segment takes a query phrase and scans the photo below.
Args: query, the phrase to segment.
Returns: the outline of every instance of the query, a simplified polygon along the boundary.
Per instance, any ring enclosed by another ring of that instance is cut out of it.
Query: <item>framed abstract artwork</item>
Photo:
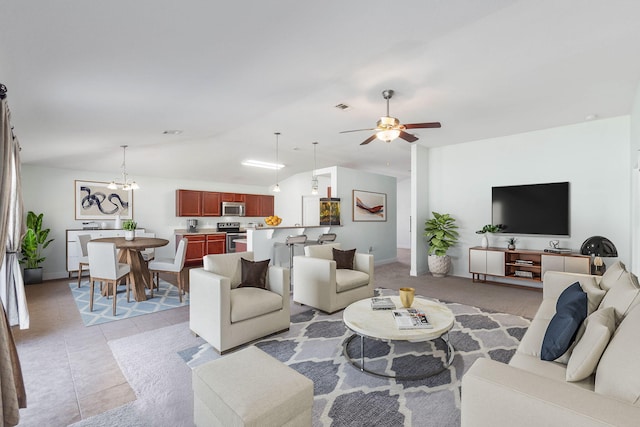
[[[386,221],[387,217],[386,194],[359,190],[353,190],[353,222],[362,221]]]
[[[121,219],[133,219],[133,191],[119,189],[113,190],[108,188],[108,182],[84,181],[75,180],[75,220],[92,220],[115,219],[118,214]]]

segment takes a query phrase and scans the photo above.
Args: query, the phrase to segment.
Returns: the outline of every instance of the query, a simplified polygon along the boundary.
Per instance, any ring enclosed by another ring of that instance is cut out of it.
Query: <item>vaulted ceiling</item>
[[[339,134],[343,130],[371,128],[387,109],[381,91],[395,89],[389,112],[403,123],[441,121],[442,129],[412,130],[421,145],[432,147],[582,122],[588,114],[604,118],[628,114],[640,79],[640,2],[633,0],[588,1],[580,0],[409,0],[398,2],[371,0],[304,2],[291,0],[212,2],[198,0],[28,1],[0,0],[0,81],[6,85],[15,130],[22,144],[22,163],[54,167],[118,172],[122,161],[121,145],[128,144],[127,167],[129,174],[266,185],[273,183],[273,171],[240,166],[243,159],[275,161],[275,131],[281,131],[279,161],[287,166],[280,173],[281,178],[313,169],[313,142],[317,140],[317,167],[337,165],[401,177],[409,176],[410,144],[402,140],[359,145],[371,132]],[[162,133],[167,130],[182,130],[178,135]],[[337,103],[350,106],[346,111],[336,108]]]

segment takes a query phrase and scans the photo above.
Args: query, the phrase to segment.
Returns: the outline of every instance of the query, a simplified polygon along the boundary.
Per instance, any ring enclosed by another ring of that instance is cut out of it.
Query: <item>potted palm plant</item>
[[[130,240],[128,241],[134,240],[135,236],[135,231],[137,227],[137,223],[135,221],[131,220],[127,220],[122,223],[122,229],[124,230],[125,234],[125,240]]]
[[[425,230],[424,234],[429,244],[428,254],[429,252],[428,262],[429,268],[432,274],[436,277],[444,277],[449,271],[451,267],[451,260],[447,253],[448,249],[457,243],[459,235],[455,219],[448,214],[440,214],[432,211],[433,217],[425,222]]]
[[[42,283],[43,277],[41,264],[47,258],[42,255],[42,250],[46,248],[55,239],[47,239],[50,232],[50,228],[42,229],[43,213],[37,215],[30,210],[27,215],[26,226],[26,232],[22,240],[21,249],[21,256],[20,263],[24,265],[23,276],[25,284],[31,284]]]

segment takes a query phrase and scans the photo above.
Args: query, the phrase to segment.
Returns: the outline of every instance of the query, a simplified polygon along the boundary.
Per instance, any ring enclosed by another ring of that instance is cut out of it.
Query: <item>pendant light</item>
[[[319,142],[313,142],[314,154],[314,168],[312,172],[312,189],[311,194],[313,195],[317,195],[318,193],[318,179],[316,175],[316,147],[318,143]]]
[[[278,167],[276,166],[275,171],[275,173],[276,183],[272,191],[278,193],[281,191],[279,186],[278,177]],[[280,132],[275,132],[276,140],[276,165],[278,165],[279,165],[278,151],[279,142],[279,138]]]
[[[125,191],[133,190],[137,190],[141,187],[134,181],[129,182],[127,173],[126,168],[126,149],[129,145],[120,145],[123,149],[123,162],[121,166],[122,170],[122,183],[118,183],[114,180],[108,184],[107,188],[114,190],[119,189],[119,188]]]

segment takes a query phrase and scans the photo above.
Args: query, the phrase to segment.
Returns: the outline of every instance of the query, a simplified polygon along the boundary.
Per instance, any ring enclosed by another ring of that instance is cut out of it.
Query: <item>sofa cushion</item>
[[[578,280],[583,291],[587,294],[588,306],[588,315],[598,310],[600,304],[602,300],[606,295],[606,291],[600,288],[595,276],[586,276],[584,277],[580,277]]]
[[[338,293],[363,286],[368,285],[369,281],[369,275],[360,271],[356,270],[342,269],[336,269],[336,290]]]
[[[537,357],[516,352],[508,364],[517,368],[522,369],[540,376],[558,381],[565,382],[566,374],[566,366],[567,365],[551,361],[544,361]],[[585,389],[593,391],[594,389],[594,377],[593,375],[581,381],[574,382],[570,383]]]
[[[541,354],[540,356],[542,360],[552,361],[563,355],[567,351],[574,340],[579,327],[587,315],[588,309],[588,304],[587,295],[582,289],[579,283],[576,282],[564,290],[558,299],[556,306],[556,313],[551,320],[547,328],[542,344]]]
[[[254,287],[241,287],[231,290],[230,294],[231,314],[231,321],[232,323],[256,317],[282,309],[283,305],[282,297],[278,294],[267,290]]]
[[[336,248],[332,248],[332,254],[333,258],[336,262],[336,269],[353,269],[354,264],[354,260],[356,249],[346,250],[341,250]]]
[[[331,243],[333,244],[313,245],[309,245],[304,247],[304,251],[305,255],[316,258],[320,258],[329,260],[333,260],[333,248],[341,249],[340,243]]]
[[[620,261],[614,262],[614,264],[607,268],[601,279],[600,283],[600,287],[606,291],[612,288],[613,286],[618,280],[623,273],[626,273],[626,266]]]
[[[609,307],[597,311],[588,316],[585,322],[585,332],[572,351],[571,356],[567,365],[566,380],[571,382],[582,380],[592,375],[596,370],[597,365],[615,330],[615,311],[613,307]]]
[[[636,306],[628,314],[619,326],[601,358],[596,371],[595,382],[595,392],[626,401],[636,405],[640,404],[640,371],[638,367],[640,351],[640,341],[637,337],[640,333],[640,308]]]
[[[555,301],[548,299],[544,299],[538,309],[518,347],[517,352],[527,355],[534,356],[540,359],[541,346],[545,333],[549,324],[555,313]]]
[[[640,285],[636,276],[629,272],[623,272],[618,279],[607,292],[600,305],[600,308],[614,307],[616,314],[616,325],[619,325],[632,308],[640,302]]]
[[[229,278],[231,283],[231,288],[235,288],[241,283],[241,258],[245,258],[249,260],[253,260],[253,252],[244,252],[242,255],[234,253],[224,254],[208,255],[203,258],[203,268],[207,271]]]
[[[270,259],[259,261],[251,261],[241,257],[241,282],[238,287],[255,287],[265,289],[266,285],[267,272],[269,267]]]

